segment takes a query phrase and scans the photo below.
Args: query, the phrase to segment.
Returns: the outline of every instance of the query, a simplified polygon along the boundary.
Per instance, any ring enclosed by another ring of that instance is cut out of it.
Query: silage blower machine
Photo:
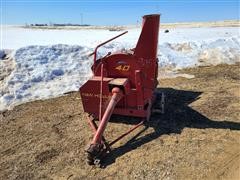
[[[155,95],[154,92],[157,86],[158,66],[157,51],[160,15],[156,14],[153,15],[147,15],[143,16],[142,30],[136,46],[134,49],[117,52],[109,53],[105,56],[97,60],[97,51],[99,47],[127,33],[127,31],[97,46],[92,54],[94,57],[94,62],[92,67],[93,77],[86,82],[80,89],[80,93],[84,110],[86,112],[90,115],[88,121],[95,135],[86,150],[88,164],[92,164],[99,165],[102,158],[106,153],[111,151],[110,147],[118,141],[150,119],[151,113],[151,109],[155,99]],[[112,114],[142,118],[141,122],[135,125],[127,132],[109,143],[104,138],[103,133]],[[98,126],[95,120],[99,120]]]

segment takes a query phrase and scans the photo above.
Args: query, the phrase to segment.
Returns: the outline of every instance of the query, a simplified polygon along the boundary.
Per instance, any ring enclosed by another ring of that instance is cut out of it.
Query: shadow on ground
[[[201,92],[197,92],[178,90],[170,88],[157,88],[158,94],[164,93],[166,97],[165,108],[165,114],[153,114],[149,122],[145,123],[145,127],[125,144],[112,150],[110,154],[106,158],[103,163],[104,168],[105,167],[115,162],[115,159],[130,151],[159,137],[164,134],[179,133],[186,127],[203,129],[208,128],[221,129],[240,130],[240,123],[233,122],[227,121],[216,121],[208,119],[207,117],[201,114],[190,107],[189,106],[192,102],[196,101],[202,93]],[[124,117],[114,117],[114,123],[127,123],[136,124],[139,120],[132,118]],[[146,131],[149,127],[153,128],[154,132],[141,137],[139,137],[142,133]],[[160,97],[158,97],[156,102],[160,102]],[[160,104],[156,104],[157,106]]]

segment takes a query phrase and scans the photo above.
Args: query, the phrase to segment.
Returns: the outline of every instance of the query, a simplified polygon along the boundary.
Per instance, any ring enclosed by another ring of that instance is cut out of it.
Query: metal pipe
[[[93,122],[93,119],[92,121],[89,117],[88,120],[88,122],[93,131],[93,133],[96,133],[97,129],[97,128]]]
[[[119,88],[115,87],[112,90],[112,94],[113,94],[109,103],[101,120],[98,128],[96,133],[95,134],[93,139],[92,144],[100,144],[101,142],[103,133],[109,120],[116,105],[123,96],[123,93]]]
[[[100,90],[100,95],[99,110],[99,122],[101,120],[102,116],[102,100],[103,86],[103,62],[101,65],[101,75]]]
[[[142,120],[141,122],[130,129],[125,133],[120,136],[116,139],[110,143],[109,142],[109,146],[111,146],[124,137],[130,133],[143,124],[145,120]]]
[[[98,128],[98,127],[94,120],[89,118],[88,119],[88,124],[89,122],[91,129],[92,127],[93,132],[96,133]],[[108,151],[111,151],[111,149],[109,145],[103,135],[102,138],[102,142],[105,146]]]
[[[129,31],[126,31],[122,33],[104,42],[100,44],[95,48],[94,53],[94,62],[93,71],[95,74],[95,66],[97,55],[97,49],[103,45],[121,36],[127,33]]]

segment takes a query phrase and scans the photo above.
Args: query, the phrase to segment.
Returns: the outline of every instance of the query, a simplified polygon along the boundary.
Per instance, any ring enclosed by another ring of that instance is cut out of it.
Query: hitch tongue
[[[100,158],[101,154],[104,150],[104,145],[102,140],[104,131],[111,116],[115,107],[119,101],[120,101],[123,96],[123,93],[121,89],[117,87],[114,87],[112,90],[112,96],[108,105],[101,120],[100,119],[99,127],[98,127],[96,132],[90,145],[87,149],[86,152],[88,153],[87,158],[88,156],[88,162],[90,163]]]

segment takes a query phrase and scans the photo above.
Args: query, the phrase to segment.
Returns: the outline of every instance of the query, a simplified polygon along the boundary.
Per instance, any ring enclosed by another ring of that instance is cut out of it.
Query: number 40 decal
[[[130,67],[129,65],[120,65],[115,68],[116,69],[120,71],[129,71]]]

